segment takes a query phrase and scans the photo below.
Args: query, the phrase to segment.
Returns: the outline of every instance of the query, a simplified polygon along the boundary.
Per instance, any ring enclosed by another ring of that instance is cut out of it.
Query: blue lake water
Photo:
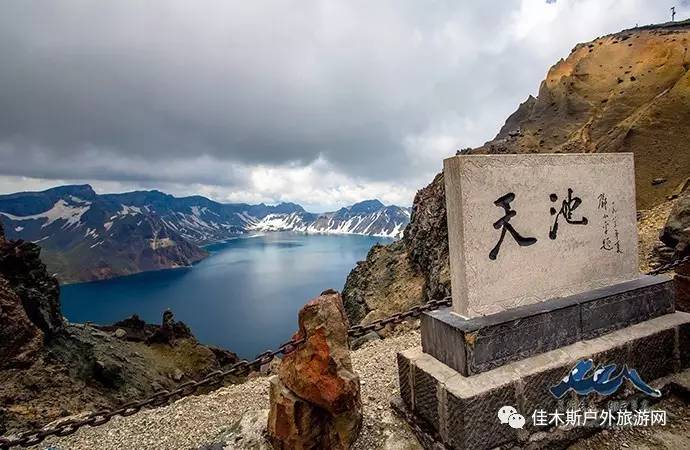
[[[350,235],[305,235],[289,233],[268,233],[261,236],[237,239],[207,247],[212,255],[193,267],[145,273],[103,281],[62,286],[61,293],[63,313],[72,323],[89,321],[100,324],[109,324],[135,314],[148,322],[160,323],[163,311],[169,308],[174,312],[176,319],[186,323],[201,342],[226,348],[244,357],[251,357],[288,340],[297,328],[297,313],[306,302],[329,287],[341,291],[347,275],[357,261],[364,259],[368,251],[376,242],[389,243],[391,239]]]

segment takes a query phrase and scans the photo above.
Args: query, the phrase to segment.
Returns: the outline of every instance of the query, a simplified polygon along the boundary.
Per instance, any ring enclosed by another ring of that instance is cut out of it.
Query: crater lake
[[[297,315],[300,308],[310,299],[329,288],[341,291],[349,272],[359,260],[363,260],[371,247],[378,242],[384,244],[393,241],[388,238],[354,235],[308,235],[285,232],[274,232],[250,237],[244,237],[206,247],[211,256],[191,267],[149,272],[102,281],[61,286],[62,311],[70,322],[92,322],[98,324],[111,324],[135,314],[147,322],[159,324],[165,309],[173,310],[176,320],[185,322],[202,343],[221,347],[248,358],[281,344],[290,338],[297,329]]]

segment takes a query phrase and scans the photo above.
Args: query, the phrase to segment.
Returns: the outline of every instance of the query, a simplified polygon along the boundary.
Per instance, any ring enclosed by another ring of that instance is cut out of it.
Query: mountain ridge
[[[635,160],[635,184],[638,209],[650,210],[673,198],[688,182],[690,154],[687,150],[690,134],[690,58],[687,51],[690,40],[690,20],[633,28],[575,45],[568,56],[557,61],[547,72],[536,97],[529,95],[507,119],[494,138],[477,148],[463,150],[458,153],[489,154],[542,153],[600,153],[633,152]],[[345,307],[351,323],[368,323],[381,317],[382,312],[393,313],[433,299],[443,298],[451,293],[444,178],[442,171],[428,185],[417,192],[413,203],[411,220],[401,240],[388,246],[377,246],[349,274],[343,292]],[[398,294],[394,305],[390,305],[392,290]]]
[[[409,208],[386,206],[377,200],[366,200],[332,212],[318,214],[308,212],[300,205],[288,202],[275,205],[236,203],[220,203],[202,196],[176,197],[158,190],[136,191],[121,193],[97,194],[90,185],[68,185],[35,192],[22,192],[0,195],[0,216],[9,238],[26,240],[41,245],[47,266],[64,282],[91,281],[152,270],[189,266],[204,259],[209,253],[202,247],[249,233],[276,231],[335,234],[359,234],[400,238],[410,216]]]

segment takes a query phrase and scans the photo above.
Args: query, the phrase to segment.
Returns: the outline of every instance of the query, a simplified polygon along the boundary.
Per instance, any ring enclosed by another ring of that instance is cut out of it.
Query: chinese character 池
[[[553,207],[550,208],[551,215],[555,217],[554,223],[550,230],[549,235],[550,239],[556,239],[559,225],[558,220],[561,215],[568,224],[581,225],[587,225],[588,219],[585,217],[579,220],[574,220],[572,217],[572,212],[579,207],[582,201],[579,197],[572,197],[573,190],[569,188],[568,191],[567,199],[562,201],[561,209],[558,211]],[[551,202],[556,202],[558,198],[557,194],[551,193],[550,198]]]

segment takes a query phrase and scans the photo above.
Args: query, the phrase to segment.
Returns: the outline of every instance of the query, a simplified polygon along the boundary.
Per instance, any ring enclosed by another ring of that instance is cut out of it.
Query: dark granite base
[[[672,279],[664,275],[654,276],[644,276],[639,279],[567,297],[554,299],[513,309],[492,315],[470,319],[465,319],[453,313],[447,308],[425,313],[421,318],[422,350],[465,376],[481,373],[505,364],[565,346],[581,340],[592,339],[607,333],[675,311],[675,287]]]
[[[549,431],[550,427],[535,427],[530,418],[536,410],[555,411],[573,407],[599,409],[618,403],[637,404],[650,403],[656,400],[628,387],[622,388],[610,396],[591,395],[578,397],[573,391],[556,400],[548,389],[562,380],[580,359],[592,359],[597,366],[615,363],[619,367],[626,365],[637,370],[643,379],[657,388],[662,388],[661,383],[667,376],[685,370],[690,362],[682,357],[682,349],[689,347],[687,331],[690,327],[690,314],[675,312],[618,330],[597,338],[579,342],[502,366],[476,376],[465,377],[426,353],[420,347],[410,349],[398,354],[400,394],[407,408],[432,431],[426,433],[453,449],[489,449],[519,443],[527,448],[552,448],[540,446],[529,447],[536,433]],[[498,421],[497,410],[506,405],[514,406],[528,420],[524,430],[516,430]],[[576,428],[575,432],[584,431]]]

